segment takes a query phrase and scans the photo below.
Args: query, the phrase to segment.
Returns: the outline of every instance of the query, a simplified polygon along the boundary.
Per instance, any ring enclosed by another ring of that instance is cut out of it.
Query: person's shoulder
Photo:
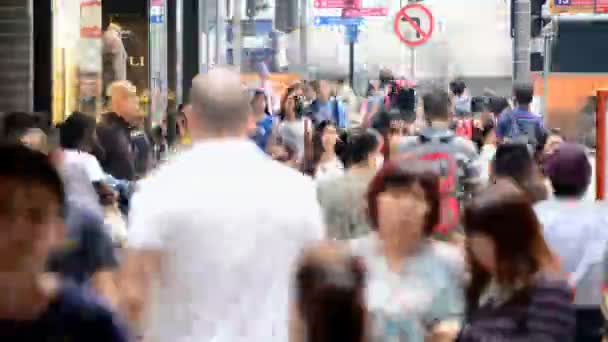
[[[73,330],[82,331],[82,334],[89,335],[92,341],[110,341],[114,342],[127,341],[128,337],[126,327],[111,310],[107,304],[101,301],[93,292],[71,283],[67,282],[62,285],[61,290],[49,309],[49,313],[58,317],[61,321],[68,322]]]
[[[546,271],[542,271],[535,275],[531,288],[533,298],[534,296],[537,302],[561,302],[567,305],[571,303],[574,295],[573,290],[564,274],[549,270]]]
[[[420,137],[416,135],[412,135],[414,136],[405,136],[400,139],[397,144],[397,152],[406,152],[413,148],[414,148],[420,145]]]
[[[467,154],[467,156],[472,157],[476,157],[477,155],[477,149],[474,143],[470,140],[466,138],[459,136],[455,136],[453,142],[461,151]]]
[[[348,241],[348,245],[352,254],[360,257],[364,257],[371,256],[374,252],[377,240],[377,236],[373,233],[368,234]]]
[[[448,243],[439,241],[430,241],[428,252],[436,267],[448,271],[453,274],[462,274],[465,270],[465,257],[463,251],[457,247]]]

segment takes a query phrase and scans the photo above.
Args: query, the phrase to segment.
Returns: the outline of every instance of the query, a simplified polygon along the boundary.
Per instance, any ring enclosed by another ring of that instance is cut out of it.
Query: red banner
[[[343,17],[352,17],[373,16],[386,16],[388,13],[388,8],[384,8],[380,7],[382,8],[354,8],[344,9],[343,13]]]
[[[314,7],[317,8],[360,8],[361,6],[361,0],[315,0],[314,3]]]

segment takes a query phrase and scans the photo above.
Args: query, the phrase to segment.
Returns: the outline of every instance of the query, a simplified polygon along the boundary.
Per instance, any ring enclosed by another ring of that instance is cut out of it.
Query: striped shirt
[[[525,300],[525,295],[520,292],[515,294],[502,305],[495,305],[492,300],[486,303],[472,313],[468,320],[457,341],[462,342],[484,342],[488,341],[497,342],[507,341],[512,342],[562,342],[573,341],[574,337],[576,322],[574,307],[571,303],[572,299],[572,292],[565,280],[546,275],[540,275],[531,289],[526,293],[530,296]]]

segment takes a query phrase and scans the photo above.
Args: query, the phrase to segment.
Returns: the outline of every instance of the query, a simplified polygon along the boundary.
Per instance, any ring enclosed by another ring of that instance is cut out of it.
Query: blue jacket
[[[306,111],[306,116],[310,118],[316,124],[320,123],[320,122],[329,120],[334,122],[338,128],[342,128],[343,129],[348,128],[349,123],[344,106],[342,102],[334,98],[322,105],[318,100],[313,101]]]

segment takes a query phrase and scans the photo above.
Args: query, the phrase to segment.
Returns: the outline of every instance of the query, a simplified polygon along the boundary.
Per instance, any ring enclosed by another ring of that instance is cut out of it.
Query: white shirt
[[[599,306],[602,300],[600,289],[602,282],[602,264],[608,241],[608,232],[605,228],[608,224],[607,205],[603,202],[591,202],[580,200],[555,198],[537,203],[534,208],[538,218],[543,227],[544,238],[551,249],[559,258],[563,270],[568,273],[571,285],[576,287],[576,295],[574,303],[578,305],[593,306]]]
[[[128,242],[131,248],[161,250],[163,254],[159,284],[147,302],[151,305],[143,331],[148,341],[197,342],[284,342],[288,340],[288,319],[289,287],[297,256],[308,243],[325,238],[321,214],[313,182],[296,171],[271,160],[250,141],[238,140],[216,140],[197,144],[162,167],[141,185],[141,191],[134,196]]]
[[[64,163],[68,165],[75,164],[81,165],[85,170],[91,182],[96,182],[101,181],[105,179],[105,175],[101,166],[99,162],[96,157],[89,153],[82,151],[73,150],[69,149],[64,149]]]

